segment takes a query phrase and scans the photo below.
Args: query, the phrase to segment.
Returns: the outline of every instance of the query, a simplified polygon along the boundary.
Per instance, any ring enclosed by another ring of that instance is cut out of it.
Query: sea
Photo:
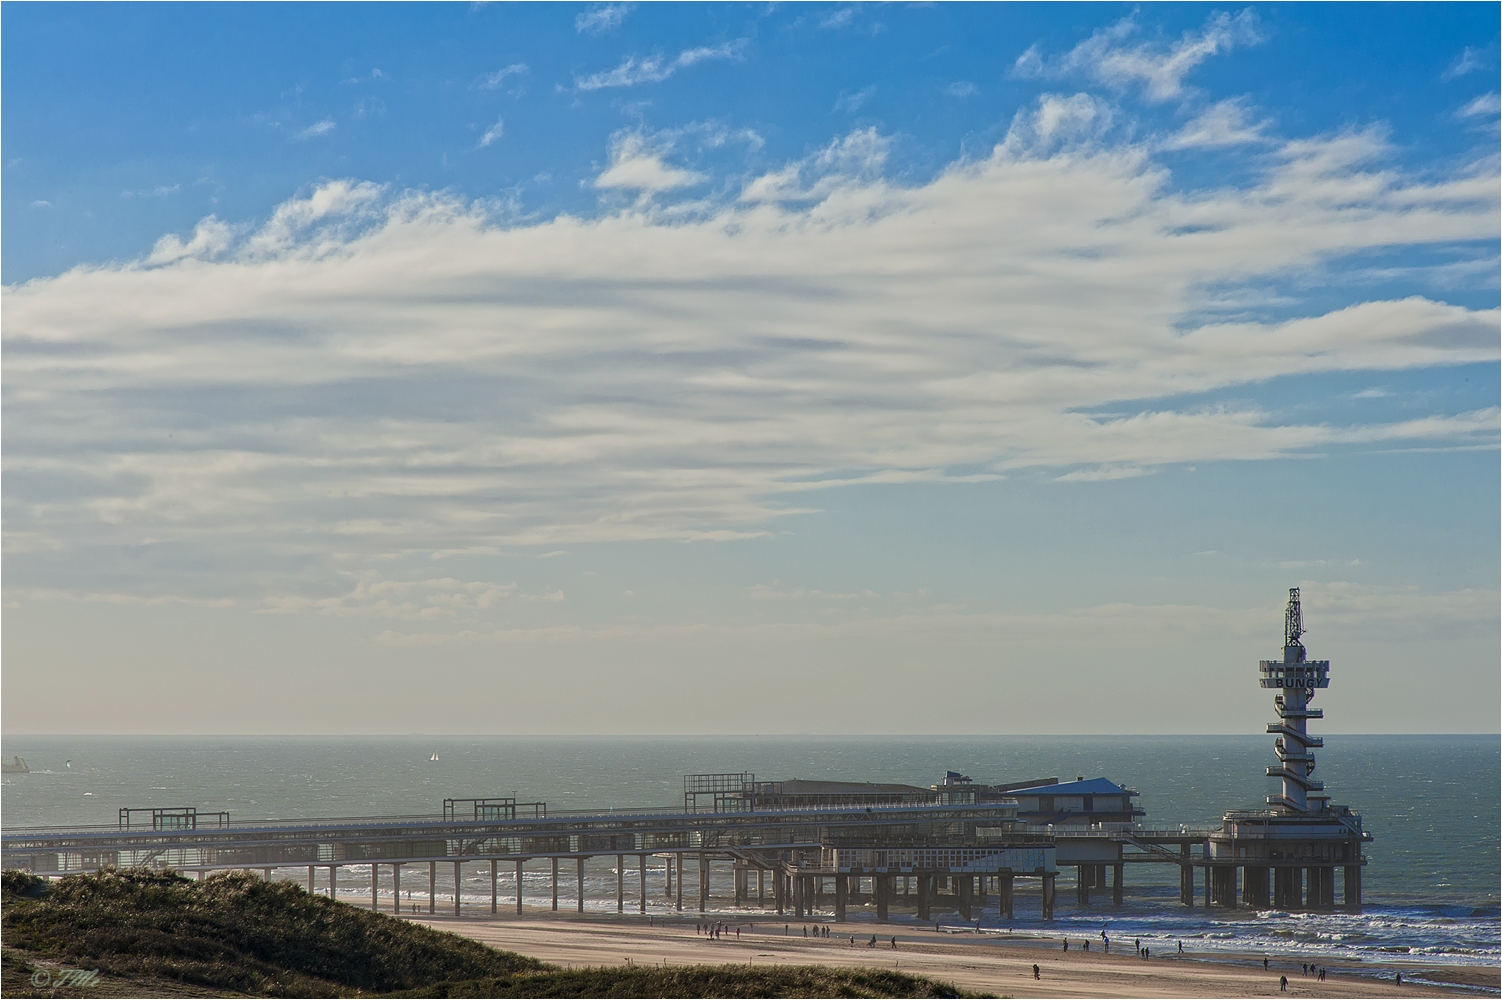
[[[116,824],[120,806],[195,806],[201,811],[230,811],[232,821],[436,814],[444,798],[511,796],[561,810],[682,806],[683,774],[752,771],[760,781],[799,778],[934,784],[950,769],[988,784],[1046,778],[1105,777],[1138,790],[1149,828],[1215,824],[1229,808],[1257,808],[1276,785],[1263,771],[1274,758],[1266,736],[930,736],[610,737],[394,736],[390,737],[3,736],[3,756],[24,756],[32,773],[5,775],[0,790],[0,824],[5,828]],[[1036,891],[1019,882],[1014,920],[1000,917],[993,904],[969,932],[1134,940],[1162,955],[1182,944],[1197,956],[1269,956],[1321,964],[1408,960],[1429,965],[1499,966],[1499,910],[1502,742],[1497,735],[1327,735],[1317,771],[1335,802],[1357,809],[1371,835],[1360,913],[1314,914],[1204,908],[1200,879],[1195,908],[1181,906],[1175,865],[1127,865],[1125,906],[1113,909],[1098,889],[1085,910],[1076,904],[1071,871],[1061,873],[1055,921],[1044,926]],[[603,858],[586,873],[586,909],[616,910],[616,870]],[[489,908],[489,868],[471,864],[459,889],[464,903]],[[674,909],[655,861],[649,865],[649,912],[669,916]],[[369,869],[341,869],[340,897],[369,900]],[[530,904],[548,896],[550,874],[538,863],[522,886]],[[636,862],[627,859],[628,913],[636,906]],[[451,867],[440,864],[439,898],[453,899]],[[403,887],[425,897],[427,879],[410,873]],[[511,874],[502,870],[502,908],[515,898]],[[564,906],[574,905],[571,865],[566,867]],[[756,920],[745,908],[720,914],[731,921]],[[306,870],[285,869],[277,877],[306,879]]]

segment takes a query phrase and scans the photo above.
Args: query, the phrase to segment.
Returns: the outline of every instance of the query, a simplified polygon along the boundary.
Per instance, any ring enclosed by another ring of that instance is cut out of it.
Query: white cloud
[[[79,269],[4,289],[8,586],[74,589],[105,574],[117,590],[219,599],[227,588],[327,602],[306,607],[341,614],[351,598],[328,583],[391,559],[628,539],[727,539],[767,534],[770,523],[842,484],[960,479],[1027,468],[1077,479],[1177,465],[1412,445],[1496,447],[1498,411],[1450,412],[1438,401],[1399,420],[1327,424],[1267,407],[1163,403],[1292,375],[1391,371],[1497,360],[1498,313],[1420,297],[1366,299],[1318,276],[1370,250],[1478,245],[1491,255],[1499,235],[1496,162],[1444,176],[1406,176],[1371,131],[1276,144],[1244,185],[1176,193],[1149,146],[1104,141],[1097,104],[1050,96],[1026,112],[991,155],[956,163],[926,184],[898,186],[883,175],[887,140],[865,129],[747,184],[741,200],[678,216],[654,199],[595,218],[502,223],[454,196],[337,180],[286,202],[257,228],[238,230],[210,217],[190,237],[164,236],[147,260]],[[619,135],[599,184],[658,194],[704,179],[667,162],[655,137]],[[446,605],[420,588],[389,597],[400,613],[441,615]],[[1302,280],[1262,311],[1255,290],[1295,274]],[[1237,319],[1219,319],[1215,304],[1234,292]]]
[[[478,89],[488,90],[501,88],[508,77],[522,75],[529,73],[529,66],[524,63],[513,63],[494,72],[481,77],[474,83]]]
[[[833,106],[833,111],[854,114],[867,103],[876,91],[876,85],[869,85],[856,92],[852,93],[845,91],[841,91]]]
[[[1184,80],[1203,60],[1238,46],[1259,42],[1255,13],[1249,8],[1234,17],[1222,12],[1209,17],[1200,31],[1186,31],[1177,42],[1167,46],[1150,42],[1132,44],[1128,41],[1138,28],[1131,17],[1098,31],[1059,59],[1047,59],[1035,44],[1014,62],[1014,72],[1025,78],[1059,78],[1080,74],[1116,89],[1141,88],[1146,99],[1157,102],[1179,98],[1185,93]]]
[[[650,147],[646,138],[638,133],[624,133],[615,137],[612,143],[609,167],[594,180],[596,188],[634,190],[649,193],[668,191],[697,184],[705,179],[703,174],[670,166],[663,159],[663,153]]]
[[[1465,47],[1462,51],[1452,62],[1442,75],[1442,79],[1449,80],[1465,75],[1483,67],[1482,53],[1470,47]]]
[[[1229,99],[1217,103],[1199,114],[1165,142],[1164,147],[1168,149],[1222,148],[1267,141],[1264,131],[1268,126],[1268,122],[1249,123],[1248,110],[1241,99]]]
[[[304,140],[324,136],[335,130],[337,126],[333,120],[322,120],[293,134],[293,139]]]
[[[1480,95],[1464,105],[1458,113],[1460,117],[1475,117],[1479,116],[1496,117],[1502,110],[1502,100],[1496,92]]]
[[[1112,124],[1113,116],[1110,106],[1105,102],[1085,93],[1071,95],[1045,94],[1037,98],[1036,108],[1018,110],[1002,146],[1012,152],[1038,154],[1063,147],[1074,147],[1101,138]]]
[[[32,207],[43,208],[48,208],[52,206],[52,202],[38,199],[31,202]]]
[[[576,30],[581,33],[598,34],[613,30],[618,27],[635,7],[634,3],[598,3],[591,6],[576,16],[575,21]]]
[[[720,45],[683,50],[676,58],[670,61],[659,55],[645,58],[629,57],[614,69],[575,79],[575,85],[582,92],[609,88],[628,87],[665,80],[679,70],[710,60],[735,60],[740,58],[749,41],[743,38]]]
[[[848,27],[853,21],[855,16],[859,9],[857,6],[851,5],[839,8],[833,11],[820,20],[819,26],[823,28],[841,28]]]
[[[494,124],[488,128],[477,143],[477,148],[484,148],[489,146],[503,136],[504,132],[504,117],[498,117]]]
[[[1150,474],[1150,470],[1135,466],[1103,465],[1092,469],[1078,470],[1056,477],[1057,482],[1087,482],[1110,481],[1138,477]]]
[[[977,94],[979,91],[975,84],[967,81],[961,81],[950,84],[944,88],[944,92],[950,96],[963,99]]]
[[[750,180],[740,193],[740,201],[747,202],[808,201],[826,198],[834,191],[871,183],[879,178],[889,156],[890,140],[882,136],[873,128],[865,128],[847,134],[806,158]]]
[[[176,236],[169,234],[158,240],[147,260],[147,265],[160,265],[188,258],[211,258],[227,250],[234,237],[233,229],[213,216],[209,216],[198,223],[191,238],[185,243]]]

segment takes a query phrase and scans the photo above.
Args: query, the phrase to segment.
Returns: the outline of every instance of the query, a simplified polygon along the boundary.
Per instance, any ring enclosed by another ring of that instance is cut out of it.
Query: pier
[[[427,912],[436,914],[440,866],[452,867],[453,913],[462,913],[464,874],[488,876],[490,913],[499,914],[501,887],[509,880],[515,913],[523,913],[524,901],[585,912],[586,869],[608,863],[615,876],[615,912],[648,912],[649,872],[675,911],[709,912],[716,881],[731,888],[715,899],[715,909],[745,907],[803,918],[818,914],[844,921],[852,907],[868,907],[881,922],[899,907],[927,922],[935,911],[953,912],[968,923],[993,900],[999,916],[1011,919],[1017,892],[1036,893],[1045,922],[1056,915],[1058,874],[1072,871],[1076,909],[1124,906],[1128,869],[1141,863],[1178,866],[1181,904],[1207,906],[1334,910],[1339,879],[1346,908],[1360,907],[1365,834],[1359,814],[1331,803],[1313,774],[1319,739],[1306,731],[1315,691],[1328,686],[1329,661],[1308,661],[1296,588],[1286,611],[1284,657],[1259,664],[1262,687],[1276,689],[1277,722],[1268,725],[1279,764],[1266,770],[1283,785],[1264,810],[1229,810],[1219,826],[1155,828],[1144,825],[1135,790],[1103,778],[1043,779],[984,784],[953,771],[931,786],[833,781],[759,781],[753,772],[687,774],[682,807],[563,812],[510,796],[447,798],[435,815],[237,822],[228,814],[184,806],[122,806],[116,826],[6,830],[0,833],[0,864],[50,877],[105,868],[141,865],[203,874],[224,869],[305,870],[309,892],[358,873],[369,887],[372,908],[411,912],[401,887],[426,884]],[[525,875],[543,865],[550,893],[527,901]],[[637,884],[627,886],[628,860]]]

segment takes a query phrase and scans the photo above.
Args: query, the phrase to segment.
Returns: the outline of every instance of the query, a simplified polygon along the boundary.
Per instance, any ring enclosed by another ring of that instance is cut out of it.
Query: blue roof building
[[[1074,781],[1045,783],[1023,788],[1007,789],[1006,796],[1019,802],[1018,820],[1030,826],[1044,826],[1048,825],[1086,827],[1102,824],[1131,824],[1146,813],[1132,801],[1140,793],[1103,777],[1088,779],[1081,777]]]

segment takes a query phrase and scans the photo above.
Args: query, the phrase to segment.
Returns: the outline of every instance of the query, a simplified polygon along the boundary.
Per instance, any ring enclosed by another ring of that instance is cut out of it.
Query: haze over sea
[[[760,779],[827,778],[931,784],[950,768],[988,782],[1104,776],[1138,789],[1147,827],[1214,824],[1226,808],[1256,807],[1274,785],[1261,774],[1272,758],[1269,738],[1259,736],[595,737],[396,736],[392,737],[15,736],[0,742],[4,754],[24,756],[33,773],[6,776],[3,789],[4,827],[115,823],[119,806],[180,805],[230,811],[232,820],[433,814],[445,797],[513,795],[547,802],[550,809],[602,809],[679,804],[684,773],[753,771]],[[1499,961],[1499,736],[1393,736],[1333,735],[1319,757],[1319,772],[1335,802],[1356,807],[1372,835],[1361,914],[1296,915],[1179,907],[1176,870],[1154,864],[1127,867],[1127,907],[1115,912],[1097,901],[1085,912],[1075,906],[1066,871],[1054,932],[1094,936],[1106,923],[1113,937],[1184,943],[1192,951],[1305,954],[1325,960],[1412,956],[1430,962],[1496,965]],[[589,908],[614,910],[615,877],[603,870],[588,877]],[[1036,893],[1022,887],[1013,927],[1039,927]],[[488,901],[488,878],[472,865],[463,892]],[[368,876],[352,870],[342,888],[354,900],[368,898]],[[654,878],[648,904],[655,911],[671,907]],[[542,897],[546,875],[529,873],[527,893]],[[993,906],[983,923],[1000,926]]]

